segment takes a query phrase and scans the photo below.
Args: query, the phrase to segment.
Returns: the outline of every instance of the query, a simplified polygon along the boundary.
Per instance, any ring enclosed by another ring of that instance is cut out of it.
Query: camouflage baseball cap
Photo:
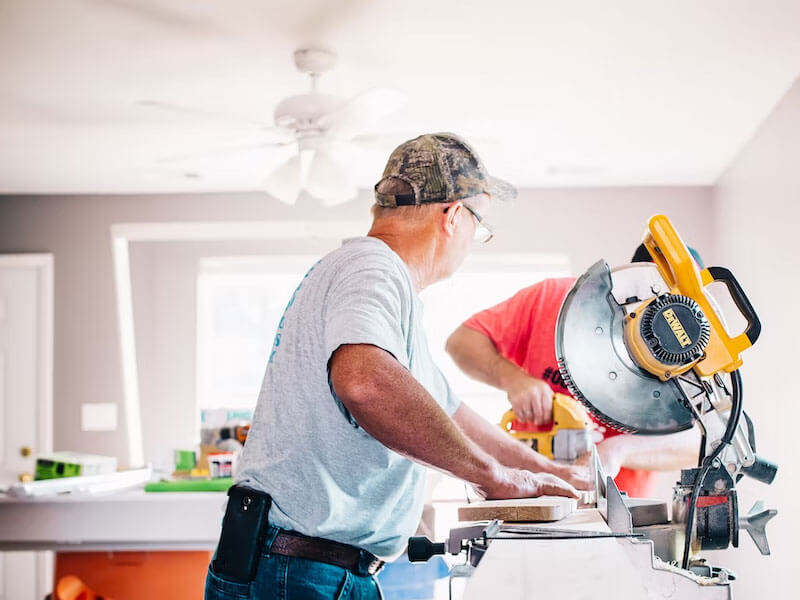
[[[434,133],[423,135],[405,142],[396,148],[390,156],[381,179],[375,186],[375,200],[379,206],[392,207],[436,202],[447,203],[487,193],[492,199],[509,200],[517,196],[517,190],[508,183],[489,175],[477,154],[463,139],[452,133]],[[412,194],[379,193],[378,189],[383,181],[398,179],[408,184],[413,190]]]

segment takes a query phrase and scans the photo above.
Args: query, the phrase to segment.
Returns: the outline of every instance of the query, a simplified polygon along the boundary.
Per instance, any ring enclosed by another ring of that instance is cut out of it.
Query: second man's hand
[[[510,380],[505,387],[509,401],[517,418],[524,422],[532,422],[538,425],[545,425],[552,422],[552,409],[553,391],[545,381],[528,375],[520,370]]]

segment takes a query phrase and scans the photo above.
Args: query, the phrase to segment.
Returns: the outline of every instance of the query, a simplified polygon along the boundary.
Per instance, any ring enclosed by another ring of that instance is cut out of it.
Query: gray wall
[[[717,217],[719,251],[745,288],[762,321],[763,333],[754,348],[745,354],[743,372],[745,395],[744,406],[755,422],[758,452],[781,464],[776,482],[770,487],[745,479],[739,487],[740,509],[749,510],[755,500],[762,498],[781,512],[768,526],[772,557],[761,557],[749,539],[742,540],[740,550],[717,559],[732,568],[741,576],[735,591],[740,598],[795,598],[798,593],[786,580],[800,535],[800,515],[796,509],[800,482],[800,473],[797,468],[800,403],[796,385],[800,315],[798,308],[800,293],[797,240],[800,224],[800,83],[796,83],[719,180],[713,191]]]
[[[124,437],[124,412],[120,406],[120,429],[115,432],[82,432],[80,425],[80,405],[85,402],[122,402],[122,386],[110,238],[110,224],[127,222],[271,219],[297,218],[292,208],[265,200],[263,195],[172,196],[0,197],[0,252],[47,251],[55,254],[54,448],[118,455],[124,464],[126,457],[126,441]],[[356,214],[359,207],[348,206],[337,212],[343,215]],[[193,357],[193,349],[188,348],[183,356]],[[320,216],[319,211],[309,211],[312,219]],[[148,381],[142,381],[143,387],[152,387]]]
[[[54,388],[55,448],[118,455],[124,464],[126,447],[119,346],[110,244],[110,225],[125,222],[358,219],[367,214],[370,201],[366,191],[358,200],[339,208],[324,208],[308,197],[292,208],[257,194],[171,196],[0,197],[0,252],[47,251],[55,254],[55,375]],[[238,242],[218,243],[134,243],[131,252],[146,456],[153,458],[158,449],[190,443],[193,438],[195,290],[196,259],[205,255],[314,252],[303,244],[281,245]],[[713,262],[715,221],[709,188],[626,188],[622,189],[523,190],[518,200],[491,215],[497,231],[496,239],[480,252],[560,252],[569,255],[574,269],[581,270],[602,256],[613,264],[627,261],[652,213],[669,213],[684,236]],[[115,432],[81,432],[80,407],[83,402],[120,402],[120,428]]]

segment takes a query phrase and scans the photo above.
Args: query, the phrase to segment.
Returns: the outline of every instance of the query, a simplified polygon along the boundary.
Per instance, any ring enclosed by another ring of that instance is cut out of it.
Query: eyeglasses
[[[493,237],[493,233],[492,228],[486,220],[481,217],[481,215],[466,203],[462,201],[463,206],[472,214],[476,221],[476,225],[474,237],[474,241],[480,243],[488,243]]]
[[[493,233],[492,228],[486,220],[477,212],[462,200],[461,203],[471,214],[475,219],[476,225],[473,240],[478,243],[486,243],[492,239],[494,234]],[[448,212],[451,207],[450,205],[444,209],[444,213]]]

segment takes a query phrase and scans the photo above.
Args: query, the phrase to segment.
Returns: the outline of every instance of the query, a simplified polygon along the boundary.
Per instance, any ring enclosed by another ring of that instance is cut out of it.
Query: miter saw
[[[702,437],[697,468],[683,470],[673,493],[673,522],[641,528],[665,560],[700,573],[714,575],[697,555],[698,551],[738,546],[739,530],[745,527],[763,555],[769,552],[764,526],[776,513],[758,503],[746,517],[739,518],[735,485],[744,474],[770,484],[778,471],[776,465],[756,455],[753,424],[742,411],[741,353],[755,343],[760,333],[760,322],[751,304],[733,274],[722,266],[700,270],[667,217],[660,215],[651,218],[643,241],[654,263],[637,263],[612,269],[601,259],[578,279],[566,297],[557,321],[556,350],[561,374],[568,388],[601,422],[623,432],[648,435],[671,434],[699,425]],[[717,304],[706,288],[714,282],[721,282],[748,324],[741,334],[730,337]]]
[[[603,423],[623,432],[646,435],[672,434],[698,425],[701,436],[697,468],[683,470],[673,492],[672,521],[668,520],[666,503],[652,500],[627,498],[603,472],[596,450],[593,454],[596,507],[608,525],[607,532],[494,522],[467,525],[452,530],[447,542],[435,545],[426,538],[410,538],[407,556],[413,561],[426,560],[434,554],[458,554],[466,551],[467,563],[451,568],[451,586],[454,577],[471,576],[494,540],[516,539],[529,544],[614,537],[637,570],[647,597],[732,598],[730,583],[736,578],[730,570],[709,565],[697,555],[700,551],[738,546],[739,530],[747,529],[762,554],[770,554],[764,526],[778,511],[765,509],[759,501],[745,517],[739,517],[735,485],[745,474],[767,484],[774,480],[778,466],[756,455],[753,425],[742,409],[741,353],[759,339],[760,322],[745,293],[729,270],[717,266],[700,270],[668,219],[661,214],[651,219],[643,241],[654,263],[637,263],[612,269],[601,259],[576,281],[561,307],[556,330],[556,353],[563,379],[572,393]],[[742,334],[730,337],[717,301],[706,289],[715,281],[723,284],[748,325]],[[533,555],[533,547],[517,556],[538,556],[534,568],[552,569],[545,562],[553,547]],[[584,419],[576,418],[577,426],[567,429],[582,429]],[[509,417],[504,428],[515,433]]]

